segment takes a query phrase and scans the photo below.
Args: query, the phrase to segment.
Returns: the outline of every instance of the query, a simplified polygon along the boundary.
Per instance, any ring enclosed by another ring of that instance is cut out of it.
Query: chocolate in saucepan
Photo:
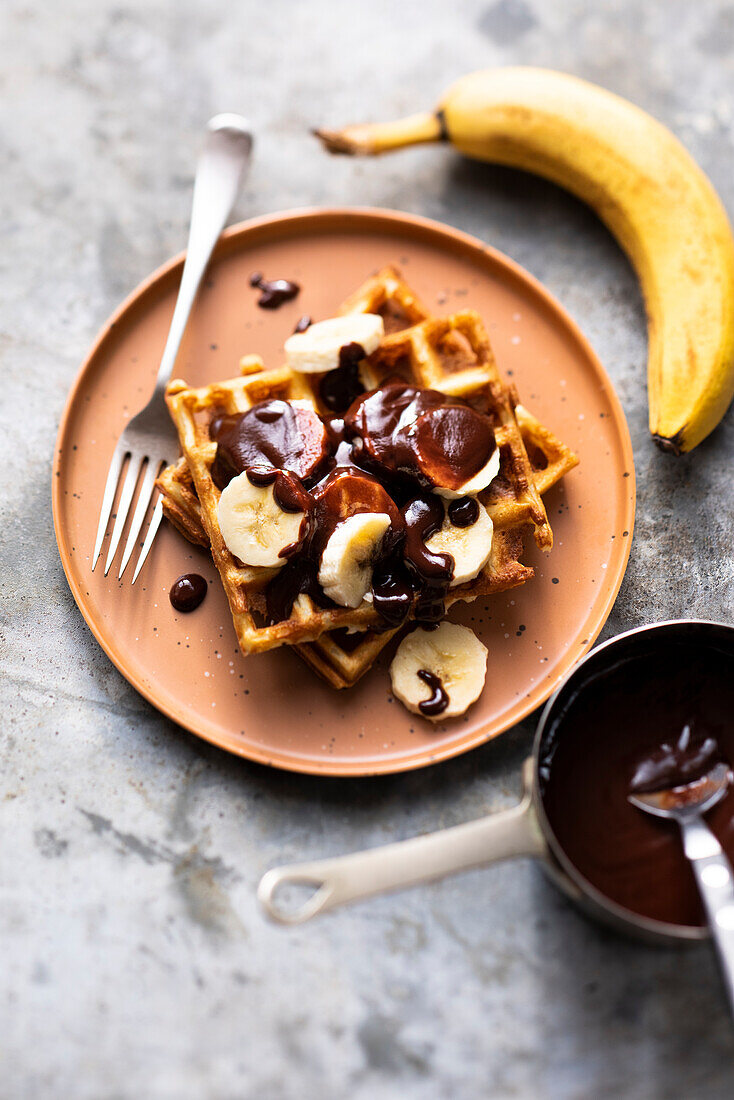
[[[699,643],[669,642],[642,656],[628,659],[587,681],[567,702],[544,736],[539,759],[540,793],[549,824],[563,852],[582,876],[606,897],[633,912],[655,920],[690,926],[706,924],[693,874],[684,854],[677,823],[651,816],[628,802],[631,789],[667,788],[695,780],[719,760],[734,762],[734,660],[719,649]],[[734,790],[731,785],[722,799],[705,817],[730,859],[734,860]],[[687,725],[689,737],[680,736]]]

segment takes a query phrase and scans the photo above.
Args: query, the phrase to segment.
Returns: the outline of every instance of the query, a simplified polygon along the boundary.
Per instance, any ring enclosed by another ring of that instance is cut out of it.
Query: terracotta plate
[[[387,668],[392,648],[354,689],[335,693],[286,648],[246,660],[239,653],[226,602],[211,561],[165,524],[136,585],[103,577],[101,563],[92,575],[90,561],[103,486],[112,450],[123,425],[149,398],[172,312],[183,260],[174,258],[139,287],[103,328],[73,387],[59,431],[53,481],[53,507],[60,554],[73,595],[94,635],[122,674],[164,714],[201,737],[248,758],[295,771],[345,776],[398,772],[459,754],[507,729],[541,704],[571,665],[590,647],[610,611],[627,563],[634,515],[635,488],[631,445],[623,413],[606,374],[580,331],[542,287],[514,263],[472,238],[434,222],[383,210],[295,211],[234,226],[222,238],[190,323],[175,372],[195,386],[236,375],[240,355],[259,352],[267,365],[280,365],[284,341],[304,312],[318,319],[332,315],[338,303],[378,267],[394,261],[429,307],[443,313],[470,306],[483,314],[501,368],[517,383],[523,402],[580,455],[581,465],[546,497],[556,545],[546,558],[529,543],[525,561],[536,569],[535,580],[486,604],[454,609],[451,617],[474,627],[491,651],[484,695],[465,717],[434,726],[391,701]],[[259,309],[247,277],[257,268],[270,277],[289,277],[303,285],[299,298],[272,312]],[[203,605],[189,616],[173,612],[167,590],[179,573],[198,571],[211,582]]]

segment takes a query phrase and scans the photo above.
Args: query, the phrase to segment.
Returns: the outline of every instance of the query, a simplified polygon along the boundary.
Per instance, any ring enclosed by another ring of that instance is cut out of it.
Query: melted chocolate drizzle
[[[384,621],[386,629],[398,628],[405,621],[412,605],[414,596],[414,589],[400,554],[393,554],[392,556],[377,563],[373,572],[372,583],[373,605]]]
[[[243,413],[220,415],[212,420],[209,431],[210,437],[218,446],[211,472],[215,485],[221,490],[236,476],[252,466],[263,466],[287,469],[305,481],[317,474],[328,453],[327,431],[317,414],[311,410],[293,405],[284,400],[272,400],[257,404]]]
[[[495,447],[495,437],[489,418],[473,409],[464,402],[431,389],[418,389],[395,378],[357,399],[344,417],[347,428],[356,439],[353,445],[359,461],[375,469],[381,476],[409,478],[425,488],[439,486],[457,490],[484,467]]]
[[[458,499],[452,500],[448,507],[448,514],[450,522],[456,527],[465,528],[472,526],[477,522],[479,515],[479,506],[477,500],[473,497],[465,497]]]
[[[441,715],[448,705],[449,699],[442,682],[438,676],[426,669],[419,669],[417,675],[434,693],[426,700],[421,701],[418,705],[420,712],[427,716]]]
[[[289,619],[295,601],[302,592],[308,595],[316,605],[323,608],[337,606],[325,596],[317,578],[318,566],[315,561],[299,554],[284,566],[267,586],[265,590],[265,595],[268,621],[270,625]]]
[[[435,484],[451,486],[466,483],[485,463],[496,443],[489,419],[457,399],[392,380],[371,393],[363,394],[358,365],[365,357],[362,345],[352,343],[340,349],[340,366],[321,380],[319,397],[333,416],[321,418],[312,410],[277,400],[263,402],[240,414],[216,416],[211,423],[210,436],[218,445],[211,476],[222,490],[234,476],[246,471],[253,484],[274,486],[274,497],[284,510],[307,513],[301,540],[281,553],[289,559],[268,584],[264,595],[270,624],[288,619],[297,596],[305,592],[320,607],[335,607],[318,584],[319,565],[326,545],[338,524],[358,512],[385,512],[391,521],[373,568],[372,597],[381,622],[375,629],[391,629],[403,624],[413,606],[416,619],[430,625],[444,617],[446,594],[453,575],[454,561],[450,554],[431,552],[424,543],[444,524],[444,500],[426,490]],[[476,521],[479,510],[473,498],[462,498],[448,506],[452,522],[465,527]],[[252,284],[260,286],[263,276],[255,272]]]
[[[441,586],[447,584],[453,578],[454,560],[450,554],[433,552],[424,544],[443,526],[444,510],[442,501],[435,496],[426,494],[411,500],[402,510],[406,530],[405,561],[428,586]]]
[[[446,612],[445,597],[448,590],[448,582],[439,588],[428,589],[419,595],[414,610],[415,620],[425,626],[434,627],[444,618]]]
[[[364,347],[356,342],[352,342],[340,348],[338,368],[329,372],[322,378],[319,390],[322,403],[332,413],[343,414],[364,391],[359,372],[359,364],[365,357]]]
[[[264,487],[274,483],[274,498],[281,510],[290,513],[308,512],[312,505],[312,499],[297,476],[287,471],[263,465],[248,467],[246,474],[249,481],[254,485]]]
[[[169,592],[169,601],[176,611],[188,613],[196,609],[203,602],[208,590],[206,580],[198,574],[192,573],[179,576],[172,586]]]

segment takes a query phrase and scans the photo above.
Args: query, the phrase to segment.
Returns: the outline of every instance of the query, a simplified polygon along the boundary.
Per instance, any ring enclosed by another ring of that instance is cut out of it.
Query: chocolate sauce
[[[352,466],[338,465],[312,491],[313,503],[312,532],[307,552],[319,561],[327,543],[338,523],[357,513],[376,512],[388,513],[392,522],[383,542],[383,553],[388,554],[401,534],[403,527],[400,513],[391,497],[378,480],[371,475]]]
[[[329,442],[334,452],[336,452],[341,444],[345,443],[346,441],[344,420],[338,417],[332,417],[325,421]],[[349,461],[352,462],[352,449],[349,445]]]
[[[217,451],[211,471],[212,477],[218,488],[224,489],[231,479],[250,467],[262,465],[290,470],[304,481],[316,475],[328,452],[327,434],[325,426],[314,411],[280,400],[272,400],[256,404],[245,412],[218,416],[211,422],[209,430],[210,438],[217,443]]]
[[[477,522],[479,515],[479,506],[477,500],[473,497],[465,497],[458,499],[452,500],[448,507],[448,516],[451,523],[456,527],[465,528],[472,526]]]
[[[250,285],[259,288],[262,292],[257,303],[261,308],[270,309],[276,309],[285,302],[295,298],[300,290],[300,286],[291,280],[284,279],[266,280],[261,272],[253,272],[250,277]]]
[[[376,478],[350,465],[336,465],[310,492],[311,507],[308,532],[299,548],[297,563],[300,568],[289,571],[283,569],[267,584],[266,595],[269,621],[273,623],[289,617],[293,603],[301,592],[309,594],[319,606],[334,607],[333,602],[325,597],[317,581],[319,564],[327,543],[339,522],[354,514],[368,512],[384,512],[391,516],[391,525],[383,541],[383,552],[389,555],[402,535],[402,522],[400,513],[392,499]]]
[[[444,600],[453,575],[454,561],[450,554],[430,552],[424,543],[444,524],[444,500],[424,490],[435,483],[451,487],[468,481],[485,463],[496,443],[489,419],[462,402],[431,390],[420,390],[395,380],[363,396],[358,364],[365,358],[363,346],[353,343],[340,349],[340,366],[321,380],[321,401],[335,416],[322,419],[313,410],[278,400],[262,402],[243,413],[215,416],[210,426],[210,437],[218,445],[211,476],[221,490],[236,476],[246,471],[252,484],[273,485],[275,498],[283,510],[308,513],[300,541],[281,552],[290,561],[269,581],[264,595],[270,624],[287,619],[298,596],[305,592],[321,607],[333,607],[318,583],[319,564],[327,543],[338,524],[356,513],[388,513],[391,521],[373,568],[372,597],[381,622],[374,629],[392,629],[404,622],[413,606],[418,620],[433,624],[445,615]],[[467,526],[477,518],[478,506],[466,497],[452,503],[458,526]]]
[[[302,592],[308,595],[318,607],[335,607],[334,603],[325,596],[317,578],[318,567],[316,562],[300,554],[280,569],[273,579],[266,587],[265,594],[268,621],[270,625],[289,619],[295,601]]]
[[[359,372],[359,364],[365,357],[364,347],[356,342],[352,342],[340,348],[339,355],[339,366],[322,378],[319,390],[322,403],[332,413],[341,414],[346,412],[352,404],[364,391]]]
[[[700,642],[669,642],[636,658],[628,658],[580,687],[569,699],[544,738],[539,765],[541,796],[550,826],[565,854],[582,876],[608,898],[642,916],[691,927],[706,923],[692,871],[684,855],[677,823],[653,817],[631,804],[628,798],[633,781],[639,783],[638,790],[687,782],[715,763],[714,744],[725,761],[734,763],[734,658],[718,649]],[[734,789],[731,785],[721,801],[706,814],[706,819],[730,859],[734,859]],[[681,730],[690,726],[690,735],[681,748]]]
[[[408,476],[427,489],[437,485],[458,490],[485,465],[495,447],[495,437],[489,418],[459,400],[430,389],[418,389],[400,380],[391,380],[357,400],[349,409],[345,418],[346,427],[356,438],[354,442],[355,454],[367,461],[385,477]]]
[[[179,576],[172,586],[169,592],[170,601],[175,610],[184,613],[192,612],[201,604],[207,593],[207,582],[203,577],[194,573]]]
[[[373,571],[372,584],[373,605],[380,615],[387,629],[397,628],[405,621],[412,605],[414,597],[413,585],[400,555],[394,555],[377,563]]]
[[[293,332],[295,334],[303,333],[311,326],[312,322],[310,315],[303,315],[298,321],[295,326]]]
[[[690,724],[685,724],[675,743],[664,742],[660,747],[649,753],[638,763],[630,783],[630,792],[638,794],[657,792],[688,784],[700,779],[722,759],[716,739],[709,737],[697,744],[692,736]]]
[[[359,647],[364,640],[366,636],[364,632],[356,630],[351,632],[346,628],[339,628],[330,632],[330,639],[338,645],[341,649],[347,653],[352,653]]]
[[[449,699],[444,689],[442,681],[438,676],[426,669],[419,669],[417,675],[433,692],[429,699],[421,701],[418,705],[420,712],[427,716],[436,716],[442,713],[448,705]]]
[[[288,471],[261,465],[257,465],[248,468],[246,472],[248,480],[254,485],[263,487],[274,484],[274,499],[282,511],[291,513],[308,512],[313,503],[310,495],[304,488],[299,478]]]
[[[449,583],[453,576],[454,560],[450,554],[433,552],[425,545],[426,541],[442,527],[444,518],[444,507],[440,498],[427,494],[410,501],[402,510],[406,533],[406,539],[404,555],[407,564],[429,585],[440,586]]]
[[[445,596],[448,590],[448,582],[439,588],[428,589],[419,595],[414,608],[414,617],[417,622],[428,628],[435,627],[444,617],[446,612],[445,601]]]

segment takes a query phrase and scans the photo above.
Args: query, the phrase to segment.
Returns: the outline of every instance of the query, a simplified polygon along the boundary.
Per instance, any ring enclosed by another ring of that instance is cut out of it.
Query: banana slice
[[[260,487],[251,483],[245,471],[232,479],[222,492],[217,510],[218,520],[222,536],[229,551],[247,566],[282,567],[287,561],[279,555],[287,547],[301,540],[305,512],[285,512],[274,497],[275,484]]]
[[[476,522],[470,526],[462,527],[454,525],[450,520],[448,504],[444,503],[445,511],[444,521],[440,530],[427,540],[425,544],[432,553],[449,553],[454,561],[454,573],[449,587],[453,587],[474,579],[485,565],[491,553],[493,533],[493,523],[485,507],[477,500],[478,516]]]
[[[338,523],[328,541],[322,555],[318,578],[326,596],[342,606],[357,608],[367,594],[371,582],[372,565],[391,520],[387,513],[357,513]]]
[[[434,491],[438,494],[448,499],[456,499],[466,496],[475,495],[489,486],[499,472],[500,462],[500,453],[499,448],[495,447],[494,451],[483,468],[461,487],[459,491],[437,486]]]
[[[324,373],[339,367],[340,349],[352,343],[360,344],[366,358],[377,348],[384,334],[383,318],[378,315],[366,313],[362,314],[355,313],[314,323],[302,333],[296,333],[287,339],[284,345],[288,364],[292,370],[303,373]]]
[[[407,635],[400,644],[390,666],[393,693],[409,710],[418,713],[432,721],[438,721],[463,714],[481,693],[485,682],[488,650],[469,628],[443,620],[436,630],[430,631],[420,628]]]

